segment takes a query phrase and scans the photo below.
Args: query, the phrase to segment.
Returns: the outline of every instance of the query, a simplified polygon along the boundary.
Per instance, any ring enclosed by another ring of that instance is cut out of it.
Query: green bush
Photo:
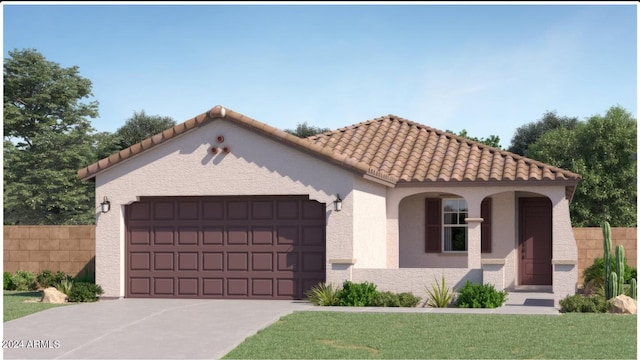
[[[563,313],[579,312],[584,313],[599,313],[606,312],[606,301],[604,297],[599,295],[594,295],[587,297],[580,294],[577,294],[568,296],[560,301],[561,311]]]
[[[14,290],[15,288],[15,286],[12,280],[12,274],[8,272],[4,272],[4,275],[3,290]]]
[[[61,284],[63,280],[72,280],[73,278],[72,276],[68,275],[61,271],[56,272],[55,274],[48,270],[43,270],[38,274],[36,278],[41,288],[56,287],[56,288]]]
[[[382,292],[378,292],[372,302],[371,306],[382,307],[401,307],[399,295],[389,291],[384,291]]]
[[[415,307],[422,300],[420,297],[408,292],[405,292],[398,294],[399,301],[401,307]]]
[[[26,271],[18,270],[12,278],[12,282],[15,286],[15,290],[19,291],[23,291],[36,290],[37,286],[35,275],[30,271]]]
[[[585,287],[592,279],[597,279],[598,284],[604,283],[604,258],[595,258],[594,263],[583,271],[584,279],[583,286]],[[637,269],[628,265],[626,257],[624,259],[624,284],[630,284],[632,278],[637,278]],[[615,272],[616,257],[612,253],[611,270]]]
[[[341,306],[371,306],[378,292],[375,284],[367,282],[359,283],[354,283],[346,279],[343,284],[342,289],[338,292],[339,304]]]
[[[74,284],[72,280],[68,279],[63,279],[56,287],[57,290],[63,293],[69,297],[70,294]]]
[[[308,299],[312,304],[322,306],[334,306],[338,305],[338,294],[339,290],[336,288],[334,288],[332,284],[320,283],[307,291],[306,295]]]
[[[98,300],[98,296],[103,295],[103,290],[100,285],[95,284],[88,282],[77,282],[73,284],[68,295],[69,302],[94,302]]]
[[[457,306],[463,308],[493,308],[502,306],[506,302],[507,291],[497,291],[493,285],[489,284],[474,284],[467,280],[463,288],[461,289],[457,299]]]

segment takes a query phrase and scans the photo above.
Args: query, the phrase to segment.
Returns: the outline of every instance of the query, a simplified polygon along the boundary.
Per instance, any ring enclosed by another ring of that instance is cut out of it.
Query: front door
[[[519,239],[518,254],[520,259],[519,264],[519,285],[552,285],[552,268],[551,264],[552,250],[552,209],[550,200],[547,198],[519,198]]]

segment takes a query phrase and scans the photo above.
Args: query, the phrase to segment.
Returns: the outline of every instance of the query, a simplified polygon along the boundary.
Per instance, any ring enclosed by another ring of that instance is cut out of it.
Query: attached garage
[[[191,197],[146,197],[125,207],[126,225],[126,298],[205,298],[302,299],[306,291],[319,282],[325,281],[325,205],[304,196],[213,196]]]

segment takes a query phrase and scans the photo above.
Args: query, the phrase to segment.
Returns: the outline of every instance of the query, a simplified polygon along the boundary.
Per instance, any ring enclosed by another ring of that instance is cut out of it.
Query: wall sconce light
[[[102,213],[107,213],[109,210],[110,212],[110,202],[107,197],[108,196],[104,196],[103,202],[101,204],[101,209]]]
[[[334,200],[334,209],[337,213],[338,212],[342,210],[342,199],[341,199],[339,194],[337,194],[337,196],[336,200]]]

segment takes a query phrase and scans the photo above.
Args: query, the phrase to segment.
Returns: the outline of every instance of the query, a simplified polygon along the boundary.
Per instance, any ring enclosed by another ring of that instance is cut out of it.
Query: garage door
[[[154,297],[169,298],[217,298],[302,299],[306,291],[319,282],[325,281],[325,204],[311,200],[306,196],[245,196],[241,197],[164,197],[142,198],[126,207],[126,261],[126,296],[138,298]]]

